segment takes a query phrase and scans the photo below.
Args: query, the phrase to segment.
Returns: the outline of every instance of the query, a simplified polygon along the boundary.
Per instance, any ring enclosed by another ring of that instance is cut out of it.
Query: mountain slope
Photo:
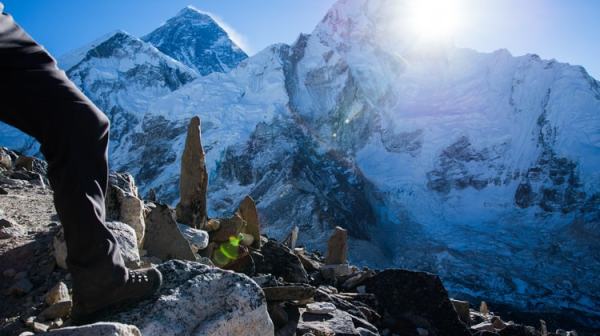
[[[248,56],[233,42],[227,33],[211,16],[189,6],[182,10],[174,17],[170,19],[163,25],[141,39],[152,44],[164,53],[196,70],[199,74],[204,76],[213,72],[226,72],[234,68]]]

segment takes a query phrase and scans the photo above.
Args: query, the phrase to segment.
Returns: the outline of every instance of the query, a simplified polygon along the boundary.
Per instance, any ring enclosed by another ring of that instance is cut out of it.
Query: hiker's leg
[[[74,290],[82,294],[121,284],[126,281],[127,273],[115,239],[104,224],[105,216],[104,200],[108,176],[107,155],[109,123],[105,115],[70,82],[63,71],[58,69],[54,60],[14,22],[11,16],[3,13],[0,17],[0,120],[18,128],[36,138],[41,143],[41,150],[48,162],[48,176],[54,192],[55,205],[64,229],[68,253],[67,263],[73,276]]]

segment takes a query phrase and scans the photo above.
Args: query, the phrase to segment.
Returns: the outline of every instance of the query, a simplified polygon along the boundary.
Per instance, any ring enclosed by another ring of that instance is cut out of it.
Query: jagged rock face
[[[242,336],[273,335],[273,325],[269,317],[264,294],[258,285],[246,276],[193,262],[171,261],[157,266],[163,275],[163,285],[157,299],[147,300],[126,312],[108,318],[112,321],[117,321],[137,326],[143,335],[213,335],[217,336],[238,335]]]
[[[230,38],[223,28],[209,15],[189,6],[181,11],[174,17],[170,19],[163,25],[144,37],[143,40],[152,44],[164,53],[196,70],[202,76],[215,72],[226,72],[234,68],[242,61],[248,57]]]

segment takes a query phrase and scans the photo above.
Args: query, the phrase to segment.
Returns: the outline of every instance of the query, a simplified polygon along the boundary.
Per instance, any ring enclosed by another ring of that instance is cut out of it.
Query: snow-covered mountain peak
[[[175,16],[170,19],[164,24],[141,39],[154,45],[162,52],[185,64],[194,69],[201,75],[207,75],[213,72],[227,72],[235,67],[247,57],[246,53],[232,40],[224,28],[219,25],[210,15],[189,5],[183,9]]]
[[[218,25],[218,23],[213,19],[209,13],[200,10],[191,5],[188,5],[177,13],[177,15],[170,20],[178,19],[179,20],[184,20],[191,24],[208,25]]]

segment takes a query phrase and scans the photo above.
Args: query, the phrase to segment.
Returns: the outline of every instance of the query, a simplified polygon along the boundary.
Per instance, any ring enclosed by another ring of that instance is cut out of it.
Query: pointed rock
[[[260,247],[260,225],[258,217],[258,214],[254,200],[250,196],[246,196],[240,204],[239,208],[237,212],[240,217],[246,222],[245,232],[253,236],[254,240],[251,246],[254,248],[259,249]]]
[[[344,229],[338,226],[330,238],[328,242],[328,246],[327,255],[325,261],[327,265],[342,264],[347,264],[347,230]]]
[[[145,236],[145,243],[144,247],[149,255],[165,260],[171,259],[196,260],[195,256],[188,242],[180,231],[173,215],[172,211],[167,205],[161,204],[157,204],[148,215]]]
[[[208,176],[205,164],[205,154],[201,142],[200,118],[196,116],[192,118],[188,127],[188,131],[181,163],[180,188],[180,201],[176,208],[178,222],[185,224],[198,229],[203,229],[206,224],[207,220],[206,200],[208,181]]]

